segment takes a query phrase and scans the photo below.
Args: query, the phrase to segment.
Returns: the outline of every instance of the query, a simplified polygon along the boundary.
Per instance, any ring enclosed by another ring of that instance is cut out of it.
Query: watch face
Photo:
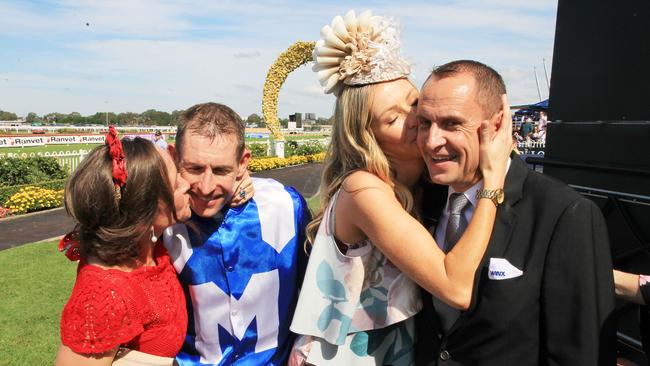
[[[496,200],[498,204],[502,204],[504,200],[504,191],[501,189],[500,189],[495,192],[496,196]]]

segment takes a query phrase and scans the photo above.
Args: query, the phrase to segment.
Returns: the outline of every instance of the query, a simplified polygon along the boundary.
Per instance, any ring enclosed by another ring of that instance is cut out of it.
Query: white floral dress
[[[402,273],[368,240],[350,246],[345,255],[339,250],[334,237],[334,214],[338,192],[333,197],[319,228],[311,253],[297,306],[290,329],[299,335],[291,354],[289,365],[300,365],[306,363],[317,365],[413,365],[414,331],[413,317],[422,307],[417,285]]]

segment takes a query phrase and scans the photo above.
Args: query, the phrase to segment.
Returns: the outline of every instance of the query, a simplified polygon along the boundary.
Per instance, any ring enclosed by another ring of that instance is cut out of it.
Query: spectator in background
[[[540,113],[539,125],[540,131],[543,131],[545,135],[546,128],[547,122],[548,124],[546,112],[542,111]]]
[[[154,136],[154,142],[156,146],[157,147],[163,150],[167,150],[168,145],[163,134],[162,134],[160,130],[156,130]]]
[[[535,125],[533,129],[532,136],[532,141],[537,142],[544,142],[545,140],[545,131],[540,130],[540,127],[537,125]]]
[[[614,270],[614,276],[615,290],[617,298],[643,306],[640,309],[640,331],[643,342],[643,349],[646,355],[650,355],[650,329],[647,325],[650,317],[650,310],[647,305],[650,304],[650,276],[630,273]]]
[[[523,120],[523,122],[520,127],[521,131],[521,136],[526,140],[528,140],[529,134],[531,134],[533,130],[533,126],[531,122],[531,118],[527,116],[525,116]]]
[[[515,142],[519,143],[524,141],[524,137],[521,134],[521,127],[514,127],[513,137],[515,141]]]
[[[650,276],[640,275],[614,270],[615,291],[618,298],[641,305],[647,305],[650,301]]]

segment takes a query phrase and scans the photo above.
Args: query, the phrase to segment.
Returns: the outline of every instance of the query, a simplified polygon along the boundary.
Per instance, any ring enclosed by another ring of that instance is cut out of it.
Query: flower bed
[[[61,190],[65,187],[66,179],[57,179],[53,180],[50,180],[37,183],[25,184],[21,185],[5,186],[0,186],[0,206],[6,207],[5,202],[12,196],[17,193],[22,189],[28,187],[37,187],[44,188],[56,191]]]
[[[275,157],[255,159],[251,159],[248,165],[248,169],[253,172],[281,168],[296,165],[305,164],[323,161],[325,153],[320,153],[316,154],[303,156],[293,156],[286,158],[279,158]]]
[[[5,208],[9,209],[12,214],[20,214],[38,211],[50,208],[60,207],[63,202],[63,189],[56,190],[32,186],[28,186],[22,188],[16,193],[11,196],[5,203]]]

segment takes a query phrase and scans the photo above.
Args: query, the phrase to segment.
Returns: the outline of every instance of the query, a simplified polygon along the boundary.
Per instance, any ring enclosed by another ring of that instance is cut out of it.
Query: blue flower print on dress
[[[318,327],[320,331],[324,332],[330,325],[333,320],[337,320],[340,322],[339,333],[337,339],[338,343],[342,344],[345,340],[346,336],[351,324],[352,319],[341,312],[336,306],[337,303],[348,301],[345,287],[342,283],[334,278],[334,274],[330,265],[322,260],[317,270],[317,286],[324,296],[325,299],[329,299],[331,303],[321,312],[318,321]]]
[[[380,251],[373,251],[368,258],[366,264],[366,272],[364,280],[363,289],[360,295],[360,306],[376,324],[385,324],[388,311],[388,289],[383,286],[384,273],[384,269],[387,259]]]
[[[385,328],[355,333],[350,344],[350,350],[360,357],[374,356],[375,352],[381,349],[385,349],[383,364],[398,365],[409,365],[413,364],[413,357],[414,337],[409,331],[408,327],[402,326],[398,323]]]

